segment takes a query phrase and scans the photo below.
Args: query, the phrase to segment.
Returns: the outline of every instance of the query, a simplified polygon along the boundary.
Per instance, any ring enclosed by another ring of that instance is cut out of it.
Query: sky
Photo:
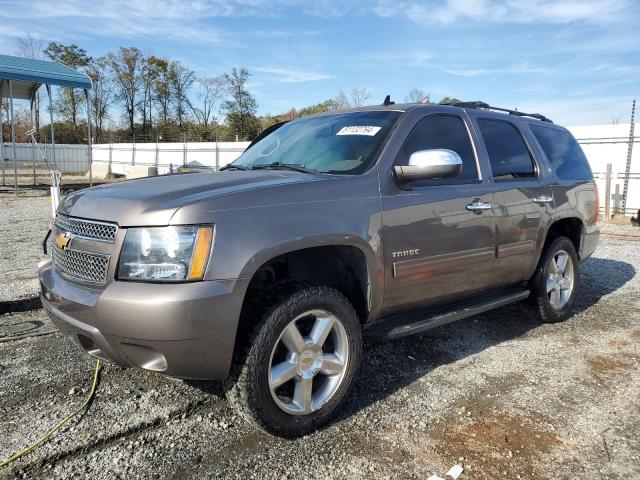
[[[246,67],[252,75],[248,87],[258,100],[259,114],[276,114],[334,98],[341,89],[366,88],[371,94],[370,103],[381,103],[388,93],[396,102],[403,101],[412,88],[419,88],[436,101],[447,95],[464,100],[483,100],[491,105],[544,114],[565,125],[628,122],[633,98],[640,97],[640,0],[407,0],[93,0],[0,0],[0,53],[15,54],[17,38],[29,34],[42,40],[77,44],[95,58],[121,46],[135,46],[147,53],[181,61],[201,77],[217,76],[234,67]]]

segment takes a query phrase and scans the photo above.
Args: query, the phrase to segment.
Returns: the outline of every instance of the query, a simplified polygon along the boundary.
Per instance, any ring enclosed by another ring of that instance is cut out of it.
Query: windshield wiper
[[[230,170],[230,169],[245,170],[250,170],[250,168],[245,166],[232,164],[227,164],[219,169],[219,171]]]
[[[270,164],[253,165],[252,168],[253,170],[260,169],[286,169],[306,173],[318,173],[318,171],[314,169],[307,168],[301,164],[295,164],[279,162],[268,163]]]

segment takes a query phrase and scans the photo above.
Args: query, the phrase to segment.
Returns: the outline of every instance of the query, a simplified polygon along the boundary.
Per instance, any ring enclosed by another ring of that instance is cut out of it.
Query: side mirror
[[[405,183],[424,180],[452,177],[459,175],[462,171],[463,161],[456,152],[446,149],[432,149],[416,151],[409,158],[408,166],[394,166],[394,172],[398,180]]]

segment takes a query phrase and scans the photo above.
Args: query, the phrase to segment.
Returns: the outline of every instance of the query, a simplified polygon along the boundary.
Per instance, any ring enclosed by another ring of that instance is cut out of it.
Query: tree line
[[[45,46],[41,41],[29,36],[18,39],[17,54],[28,58],[54,60],[86,74],[91,78],[93,85],[86,98],[80,89],[58,88],[53,105],[57,143],[84,143],[87,139],[86,113],[89,108],[92,125],[94,142],[124,141],[174,141],[251,140],[264,129],[275,123],[321,112],[345,109],[365,105],[372,95],[366,88],[352,88],[349,92],[340,91],[335,97],[316,104],[288,111],[279,115],[257,115],[258,103],[246,86],[251,73],[245,68],[233,68],[228,72],[209,77],[198,77],[195,72],[179,61],[144,53],[136,47],[122,47],[99,57],[90,56],[86,50],[75,44],[49,43]],[[43,94],[39,93],[35,99],[35,126],[39,141],[49,141],[47,128],[40,128],[48,117],[48,107],[44,102]],[[25,132],[29,129],[29,113],[24,110],[16,113],[17,141],[29,141]],[[412,89],[403,100],[411,102],[431,103],[429,95],[418,89]],[[451,103],[458,100],[446,97],[440,103]]]

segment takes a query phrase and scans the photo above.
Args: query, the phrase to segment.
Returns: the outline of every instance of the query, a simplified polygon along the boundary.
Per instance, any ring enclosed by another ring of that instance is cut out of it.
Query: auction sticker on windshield
[[[382,128],[378,126],[345,126],[338,131],[335,135],[357,135],[372,136],[376,135],[378,131]]]

